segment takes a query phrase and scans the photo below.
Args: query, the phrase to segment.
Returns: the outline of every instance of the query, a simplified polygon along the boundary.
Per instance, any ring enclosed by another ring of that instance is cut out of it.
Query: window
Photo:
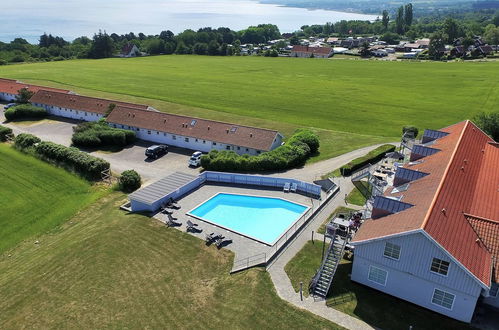
[[[159,131],[157,131],[156,134],[159,135]]]
[[[194,126],[196,124],[197,120],[192,120],[191,122],[191,126]]]
[[[382,269],[372,266],[370,266],[368,276],[368,280],[377,283],[381,285],[386,285],[387,276],[388,272]]]
[[[176,136],[174,135],[172,135],[172,139],[175,140],[176,140]]]
[[[184,140],[185,142],[189,142],[189,138],[187,136]]]
[[[246,152],[249,152],[249,150],[250,149],[246,148]]]
[[[166,138],[167,134],[165,133],[163,133]]]
[[[398,245],[387,242],[386,241],[384,252],[384,256],[389,258],[398,260],[400,257],[400,246]]]
[[[198,139],[196,137],[195,142],[198,142]]]
[[[259,150],[257,150],[256,153],[259,154],[262,152]]]
[[[85,112],[85,116],[88,116],[87,112]]]
[[[446,276],[448,273],[449,266],[449,262],[437,258],[433,258],[430,270],[435,273],[440,274]]]
[[[216,142],[213,142],[212,145],[215,145],[213,146],[217,145]]]
[[[233,126],[230,130],[231,133],[235,133],[237,131],[237,127],[235,126]]]
[[[231,149],[229,145],[227,145],[226,148],[228,150],[230,150]]]
[[[148,129],[147,134],[149,134],[150,136],[151,132],[150,129],[149,131]]]
[[[237,149],[238,150],[242,149],[238,146]]]
[[[116,128],[116,124],[113,124],[113,127]]]
[[[492,283],[491,288],[489,292],[490,296],[493,297],[497,297],[498,295],[499,288],[499,284],[497,283]]]
[[[202,143],[205,144],[206,142],[204,139]]]
[[[140,131],[140,129],[138,128],[135,130]]]
[[[452,294],[435,288],[432,299],[432,303],[443,307],[448,309],[452,309],[453,304],[455,296],[455,295]]]

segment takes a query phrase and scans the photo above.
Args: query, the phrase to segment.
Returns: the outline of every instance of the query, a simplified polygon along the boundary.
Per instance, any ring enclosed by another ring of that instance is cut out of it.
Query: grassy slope
[[[42,82],[46,82],[95,95],[110,96],[114,93],[125,94],[124,99],[146,102],[161,110],[223,120],[228,120],[278,129],[289,135],[298,125],[324,129],[324,155],[338,154],[337,148],[351,149],[360,145],[398,139],[402,125],[413,124],[421,128],[439,128],[470,117],[479,110],[490,110],[499,106],[499,63],[435,63],[368,61],[339,61],[289,58],[182,56],[159,56],[131,59],[83,60],[7,66],[0,68],[0,76]],[[337,134],[338,130],[354,134]],[[337,141],[341,137],[347,141]]]
[[[451,319],[404,301],[351,281],[349,277],[352,263],[343,259],[335,275],[332,287],[328,296],[327,305],[364,321],[373,326],[388,330],[393,329],[408,329],[411,324],[414,329],[444,329],[461,330],[472,329],[468,325]],[[314,245],[308,242],[302,250],[286,265],[285,269],[295,289],[297,291],[301,280],[306,288],[311,278],[320,266],[321,260],[322,243],[316,241]]]
[[[139,215],[128,215],[117,208],[126,196],[114,192],[94,204],[68,222],[56,233],[40,237],[40,245],[22,244],[12,251],[12,257],[0,257],[0,328],[5,329],[22,327],[29,328],[216,328],[289,328],[306,329],[310,328],[337,329],[335,325],[311,314],[292,307],[277,297],[268,274],[259,268],[229,276],[233,255],[227,250],[217,250],[214,246],[208,247],[200,240],[171,228],[166,228],[150,218]]]
[[[31,237],[52,229],[73,215],[80,209],[94,201],[100,194],[85,181],[61,169],[56,168],[32,157],[21,153],[4,144],[0,144],[0,172],[2,176],[0,194],[0,209],[2,213],[0,217],[0,253],[29,237]]]

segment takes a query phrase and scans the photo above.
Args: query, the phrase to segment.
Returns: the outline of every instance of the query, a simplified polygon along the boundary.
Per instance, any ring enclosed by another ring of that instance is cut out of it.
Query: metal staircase
[[[310,292],[314,295],[324,298],[326,297],[332,283],[333,278],[337,268],[342,258],[346,244],[346,240],[339,236],[340,235],[335,234],[331,243],[327,251],[321,266],[320,268],[312,280],[309,287]]]

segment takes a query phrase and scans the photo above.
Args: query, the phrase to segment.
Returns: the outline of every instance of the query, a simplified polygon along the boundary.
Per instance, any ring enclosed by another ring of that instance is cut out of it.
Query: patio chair
[[[172,216],[172,214],[167,214],[168,219],[172,221],[178,220],[178,218]]]
[[[173,214],[173,211],[172,210],[165,207],[161,209],[161,213],[165,214],[169,214],[169,215]]]
[[[283,191],[285,192],[289,192],[290,190],[290,184],[291,183],[287,182],[284,184]]]
[[[292,192],[296,193],[297,189],[297,185],[296,183],[292,183],[290,188],[291,192]]]

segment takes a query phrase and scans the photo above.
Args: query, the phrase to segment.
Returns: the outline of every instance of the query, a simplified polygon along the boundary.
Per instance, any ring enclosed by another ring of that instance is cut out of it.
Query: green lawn
[[[469,62],[461,63],[323,60],[292,58],[181,56],[174,55],[126,59],[80,60],[4,66],[0,68],[0,76],[70,88],[78,92],[98,96],[119,97],[124,100],[144,102],[165,111],[278,129],[288,135],[297,127],[313,127],[323,134],[323,151],[315,160],[330,157],[362,146],[399,139],[402,125],[412,124],[421,128],[440,128],[470,117],[480,110],[490,111],[499,107],[499,62]]]
[[[468,330],[472,328],[467,325],[407,302],[362,285],[352,282],[349,277],[352,266],[351,261],[343,260],[337,270],[326,302],[328,306],[360,319],[373,326],[388,330],[409,329],[410,324],[415,329],[426,329],[430,330],[437,329]],[[304,286],[308,288],[308,283],[321,263],[322,243],[316,241],[314,245],[309,241],[299,253],[286,265],[285,269],[294,287],[298,291],[300,281],[304,281]]]
[[[346,199],[346,200],[348,204],[352,204],[360,206],[364,206],[366,202],[367,198],[366,199],[366,194],[369,195],[370,193],[370,187],[368,182],[366,181],[360,181],[355,184],[355,185],[354,189],[349,193]]]
[[[52,230],[73,215],[80,209],[96,200],[103,193],[85,181],[61,169],[57,168],[17,151],[5,144],[0,144],[0,169],[1,177],[0,202],[0,209],[2,213],[0,217],[0,254],[20,242],[28,238],[37,237],[42,233]]]
[[[50,328],[112,329],[159,328],[202,329],[240,328],[267,329],[340,329],[333,324],[312,314],[295,308],[278,298],[268,274],[262,269],[254,269],[232,275],[228,274],[232,265],[233,255],[230,251],[212,246],[207,247],[201,240],[172,228],[168,228],[156,221],[141,215],[131,215],[117,209],[126,196],[116,192],[107,195],[64,224],[58,232],[40,237],[40,245],[35,245],[29,242],[18,245],[12,252],[12,257],[0,256],[0,329],[23,328],[41,329]]]

